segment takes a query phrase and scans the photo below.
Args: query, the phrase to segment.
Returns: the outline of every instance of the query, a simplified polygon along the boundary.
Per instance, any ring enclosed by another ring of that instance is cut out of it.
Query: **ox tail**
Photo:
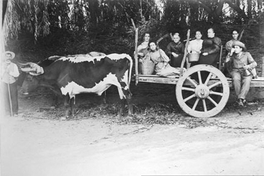
[[[131,78],[132,74],[133,61],[132,58],[128,55],[127,59],[128,58],[130,62],[129,74],[128,79],[128,85],[130,89]]]

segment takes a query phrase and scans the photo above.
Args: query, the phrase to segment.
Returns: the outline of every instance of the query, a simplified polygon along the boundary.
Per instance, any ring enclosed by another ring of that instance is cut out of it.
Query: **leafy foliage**
[[[261,1],[253,0],[191,0],[193,1],[180,0],[103,0],[9,0],[5,22],[5,35],[8,47],[14,50],[29,50],[28,46],[21,44],[19,49],[9,45],[15,41],[26,41],[23,37],[27,36],[27,39],[34,41],[35,48],[48,50],[47,54],[51,53],[58,54],[70,54],[86,52],[93,50],[97,50],[108,53],[115,52],[123,52],[132,53],[134,45],[134,29],[131,22],[132,18],[139,29],[139,39],[143,36],[145,32],[151,33],[151,38],[155,40],[168,33],[177,31],[185,35],[187,29],[195,30],[202,27],[204,29],[210,26],[218,27],[219,33],[227,30],[223,28],[223,24],[234,24],[242,26],[250,19],[255,18],[257,22],[261,22],[258,19],[261,15],[262,6]]]

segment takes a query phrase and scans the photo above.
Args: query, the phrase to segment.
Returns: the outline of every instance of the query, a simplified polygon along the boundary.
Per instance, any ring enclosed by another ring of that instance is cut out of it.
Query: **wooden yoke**
[[[184,55],[181,63],[180,72],[180,76],[184,75],[183,74],[183,72],[184,68],[183,70],[184,64],[186,61],[187,56],[188,52],[187,48],[189,44],[190,36],[190,29],[188,29],[187,34],[187,38],[184,51]]]
[[[135,64],[135,85],[139,84],[138,83],[139,78],[138,77],[138,52],[137,48],[138,42],[138,28],[136,28],[135,24],[133,20],[134,19],[131,19],[133,27],[135,31],[135,50],[134,54]]]

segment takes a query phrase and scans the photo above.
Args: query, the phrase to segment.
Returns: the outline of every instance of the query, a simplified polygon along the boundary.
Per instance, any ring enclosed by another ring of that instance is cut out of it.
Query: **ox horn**
[[[21,69],[22,71],[30,74],[36,76],[44,73],[44,71],[42,67],[41,68],[38,64],[31,62],[27,62],[29,63],[21,64]]]

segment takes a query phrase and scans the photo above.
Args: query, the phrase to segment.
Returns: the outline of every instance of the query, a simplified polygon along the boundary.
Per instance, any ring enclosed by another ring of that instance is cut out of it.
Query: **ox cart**
[[[232,79],[225,76],[221,70],[222,48],[221,46],[220,54],[219,67],[217,68],[210,65],[201,64],[188,68],[185,72],[178,76],[170,77],[163,77],[156,75],[144,75],[139,73],[138,64],[138,59],[135,55],[135,78],[136,84],[141,83],[169,84],[175,85],[175,93],[176,99],[178,103],[182,110],[191,116],[205,118],[212,117],[216,115],[222,111],[228,101],[230,94],[230,89],[233,85],[232,84]],[[251,87],[264,87],[264,77],[259,77],[251,80]],[[186,50],[184,56],[181,66],[183,68],[184,63],[187,55]],[[187,43],[189,39],[189,29],[188,31],[187,38]]]

